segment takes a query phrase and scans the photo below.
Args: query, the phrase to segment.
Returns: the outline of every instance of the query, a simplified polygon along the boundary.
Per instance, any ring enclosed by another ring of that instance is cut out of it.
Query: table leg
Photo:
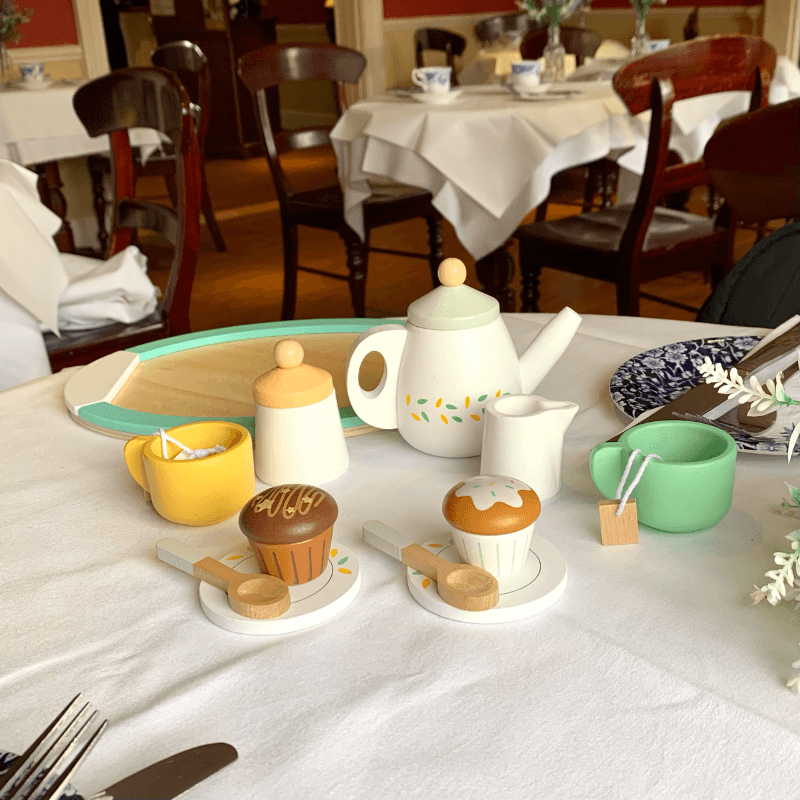
[[[62,185],[57,162],[53,161],[36,165],[35,169],[39,175],[38,190],[42,202],[62,219],[62,225],[58,232],[53,237],[60,252],[75,253],[75,245],[72,230],[66,218],[67,208],[66,200],[61,190]]]
[[[478,279],[484,292],[499,300],[501,312],[512,312],[516,310],[515,296],[510,284],[514,277],[515,269],[515,262],[506,244],[481,259],[477,260],[475,266]]]

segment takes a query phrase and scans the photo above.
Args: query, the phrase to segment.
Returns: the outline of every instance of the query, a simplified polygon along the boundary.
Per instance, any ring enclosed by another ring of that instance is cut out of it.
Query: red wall
[[[481,13],[485,11],[488,17],[494,13],[513,12],[518,10],[513,0],[384,0],[384,18],[400,18]],[[764,0],[668,0],[668,5],[673,7],[716,6],[741,6],[762,5]],[[593,0],[592,6],[597,9],[608,8],[630,8],[629,0]]]
[[[315,24],[324,23],[327,17],[324,7],[324,0],[270,0],[267,4],[262,4],[266,9],[268,16],[277,18],[277,24]]]
[[[18,8],[29,8],[34,10],[31,20],[20,28],[22,35],[18,42],[9,44],[9,47],[33,47],[78,44],[78,38],[73,9],[72,0],[15,0]]]

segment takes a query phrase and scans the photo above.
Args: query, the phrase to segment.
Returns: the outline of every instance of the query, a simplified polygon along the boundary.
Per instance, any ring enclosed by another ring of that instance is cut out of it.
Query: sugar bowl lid
[[[327,398],[333,391],[332,377],[327,371],[303,363],[304,349],[298,341],[290,339],[283,339],[276,344],[273,352],[276,367],[257,378],[253,385],[254,400],[258,405],[273,408],[295,408],[311,405]]]
[[[408,320],[417,327],[438,330],[463,330],[482,326],[491,322],[499,316],[499,303],[496,299],[465,284],[466,268],[463,262],[456,258],[448,258],[441,263],[437,272],[441,285],[411,303],[408,309]]]

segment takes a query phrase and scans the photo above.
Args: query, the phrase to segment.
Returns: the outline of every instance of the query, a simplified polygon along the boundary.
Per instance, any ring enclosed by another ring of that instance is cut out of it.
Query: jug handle
[[[131,475],[138,484],[147,492],[149,491],[143,463],[142,450],[145,444],[151,437],[147,436],[138,436],[131,439],[125,444],[124,451],[124,455],[127,466]]]
[[[354,341],[349,353],[346,370],[346,388],[350,403],[355,413],[367,424],[380,429],[394,429],[398,427],[397,403],[397,388],[400,364],[407,336],[407,328],[397,325],[384,325],[365,331]],[[384,372],[379,384],[374,390],[366,391],[359,385],[359,371],[365,357],[374,351],[383,357],[385,364]]]
[[[610,443],[606,442],[598,445],[592,450],[590,458],[590,469],[592,480],[599,491],[608,499],[614,500],[621,476],[621,465],[620,454],[623,448],[618,442]]]

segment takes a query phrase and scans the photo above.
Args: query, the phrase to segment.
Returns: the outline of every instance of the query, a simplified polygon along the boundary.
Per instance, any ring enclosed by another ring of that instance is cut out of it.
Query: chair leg
[[[283,223],[284,274],[284,281],[281,320],[287,320],[294,319],[296,308],[298,269],[298,231],[296,225]]]
[[[355,233],[339,232],[346,246],[347,262],[349,273],[349,284],[355,317],[366,317],[366,306],[365,302],[367,269],[368,265],[369,231],[368,229],[363,244]]]
[[[622,316],[631,316],[636,317],[640,316],[640,281],[638,264],[633,264],[629,270],[618,268],[616,288],[617,306],[617,315]]]
[[[204,163],[201,168],[201,202],[202,212],[216,248],[220,252],[225,252],[227,249],[222,233],[217,222],[208,189],[204,165]]]
[[[538,304],[540,297],[539,282],[542,266],[536,257],[534,244],[523,239],[519,240],[519,262],[522,286],[521,295],[521,312],[539,312]]]
[[[440,217],[435,217],[431,216],[426,218],[429,236],[429,262],[434,288],[439,286],[440,282],[438,278],[438,268],[444,258],[443,244],[442,221]]]
[[[536,210],[535,222],[540,222],[545,221],[547,214],[549,200],[549,196],[540,203]]]
[[[163,176],[166,187],[172,204],[174,208],[177,208],[178,202],[178,198],[175,171],[165,172]]]
[[[104,178],[106,164],[103,156],[92,155],[88,159],[88,166],[92,183],[94,208],[98,225],[98,240],[100,257],[105,259],[108,251],[109,234],[107,229],[106,212],[107,205],[104,188]]]

